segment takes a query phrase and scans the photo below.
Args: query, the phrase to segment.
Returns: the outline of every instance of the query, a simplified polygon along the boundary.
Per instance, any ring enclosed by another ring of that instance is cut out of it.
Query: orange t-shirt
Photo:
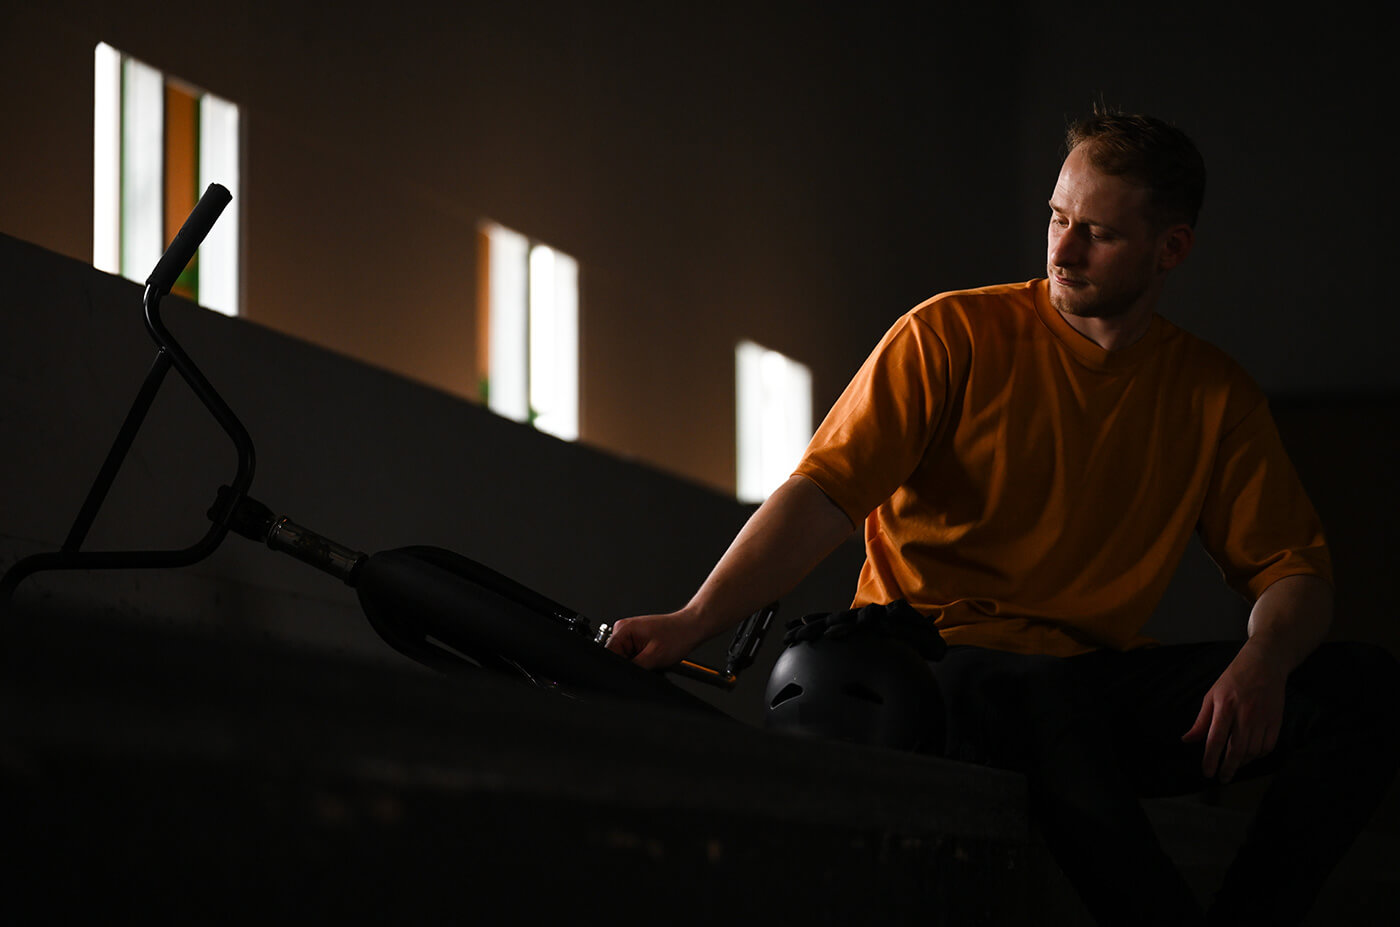
[[[1139,633],[1165,590],[1195,530],[1233,588],[1252,599],[1284,575],[1314,574],[1331,582],[1331,564],[1319,520],[1281,443],[1262,392],[1226,354],[1156,315],[1142,340],[1120,351],[1107,352],[1071,328],[1050,304],[1045,280],[937,295],[906,314],[886,334],[826,417],[795,472],[818,485],[857,525],[864,519],[866,556],[853,606],[903,599],[933,617],[948,643],[1065,656],[1100,648],[1127,649],[1154,643]]]

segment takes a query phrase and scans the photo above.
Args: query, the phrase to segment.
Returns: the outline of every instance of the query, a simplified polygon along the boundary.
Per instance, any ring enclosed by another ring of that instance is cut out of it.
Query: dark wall
[[[1168,288],[1164,314],[1233,354],[1273,394],[1351,393],[1400,388],[1400,369],[1392,362],[1400,321],[1388,308],[1386,273],[1399,242],[1392,216],[1397,206],[1387,114],[1394,109],[1389,36],[1374,20],[1373,8],[1348,0],[1312,8],[1305,16],[1279,8],[1196,2],[1161,7],[1089,1],[1066,8],[1029,5],[1023,15],[1035,39],[1027,44],[1018,103],[1026,178],[1032,183],[1024,198],[1027,227],[1041,224],[1059,152],[1053,145],[1066,122],[1095,99],[1160,114],[1194,135],[1207,161],[1209,180],[1194,253]],[[1039,259],[1039,242],[1027,242],[1026,257]]]
[[[244,117],[245,312],[250,319],[469,399],[476,394],[475,225],[496,219],[581,259],[583,441],[725,491],[733,489],[733,343],[751,337],[812,366],[820,414],[894,316],[935,291],[1042,274],[1044,213],[1065,122],[1095,99],[1165,115],[1196,135],[1212,169],[1197,251],[1169,288],[1167,314],[1238,356],[1273,394],[1395,388],[1387,347],[1396,333],[1376,270],[1394,248],[1393,185],[1385,183],[1383,39],[1348,2],[1301,17],[1233,12],[1216,4],[1190,3],[1163,10],[1095,1],[1066,7],[871,4],[843,7],[729,1],[688,8],[634,2],[402,3],[383,13],[352,12],[329,3],[256,1],[213,13],[139,0],[116,7],[91,0],[59,0],[0,10],[0,93],[12,137],[0,164],[13,183],[0,202],[0,230],[80,259],[90,259],[91,48],[99,39],[242,105]]]
[[[100,40],[242,106],[246,164],[239,199],[245,233],[244,315],[254,321],[471,399],[477,388],[474,230],[484,218],[500,222],[576,256],[582,267],[582,438],[587,442],[728,492],[734,483],[733,347],[749,337],[810,365],[823,411],[892,318],[939,286],[992,275],[1015,236],[995,235],[1013,208],[1012,69],[976,67],[962,36],[985,34],[982,14],[725,1],[687,9],[639,2],[403,3],[382,14],[356,13],[325,3],[256,1],[211,13],[140,0],[115,7],[90,0],[61,1],[0,12],[0,94],[16,143],[0,153],[0,168],[25,182],[0,201],[0,230],[79,259],[91,260],[91,48]],[[975,211],[974,235],[961,217]]]

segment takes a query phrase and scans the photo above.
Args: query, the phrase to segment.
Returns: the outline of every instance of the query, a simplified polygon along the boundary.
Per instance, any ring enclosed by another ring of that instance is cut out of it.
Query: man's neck
[[[1073,315],[1060,311],[1061,317],[1077,332],[1103,349],[1111,352],[1125,349],[1141,340],[1149,331],[1154,313],[1150,305],[1133,309],[1121,315],[1105,318]]]

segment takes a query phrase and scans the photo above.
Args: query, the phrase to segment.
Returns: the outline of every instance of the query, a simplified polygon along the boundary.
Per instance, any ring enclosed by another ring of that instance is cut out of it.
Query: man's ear
[[[1173,269],[1184,261],[1189,254],[1194,242],[1194,230],[1190,225],[1183,223],[1170,227],[1162,233],[1159,254],[1158,270],[1163,272]]]

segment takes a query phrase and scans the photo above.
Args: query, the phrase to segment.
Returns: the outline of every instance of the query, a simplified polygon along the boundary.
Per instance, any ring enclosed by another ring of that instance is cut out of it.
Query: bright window
[[[737,496],[743,502],[761,502],[791,475],[813,434],[812,423],[811,373],[806,366],[779,353],[745,340],[736,348],[737,442]]]
[[[482,231],[484,285],[483,290],[485,356],[479,360],[482,373],[481,390],[491,410],[566,440],[578,438],[578,263],[567,255],[496,224],[486,224]]]
[[[102,43],[95,50],[94,142],[94,267],[143,283],[209,183],[220,183],[235,197],[171,291],[228,315],[237,315],[239,300],[238,245],[239,109],[229,102],[185,84]]]

